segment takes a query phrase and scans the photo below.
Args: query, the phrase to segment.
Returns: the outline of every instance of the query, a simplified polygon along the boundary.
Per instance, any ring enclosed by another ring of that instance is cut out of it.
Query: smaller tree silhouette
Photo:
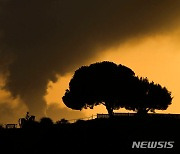
[[[167,87],[163,87],[159,84],[155,84],[154,82],[149,82],[147,78],[139,78],[137,77],[135,82],[133,82],[133,87],[130,91],[130,96],[127,102],[127,103],[124,104],[124,107],[129,110],[133,110],[137,112],[140,115],[145,115],[149,112],[147,111],[155,112],[155,110],[166,110],[171,103],[172,99],[171,94],[166,88]]]
[[[171,92],[168,91],[166,87],[162,87],[160,84],[156,84],[153,82],[152,81],[149,85],[149,89],[147,93],[147,103],[149,104],[148,108],[149,106],[148,110],[156,110],[154,109],[161,110],[166,110],[171,103],[172,101]]]

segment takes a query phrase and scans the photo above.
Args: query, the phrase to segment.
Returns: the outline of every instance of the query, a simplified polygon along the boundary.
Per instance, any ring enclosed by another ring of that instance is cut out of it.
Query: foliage
[[[127,98],[127,100],[125,104],[124,102],[124,107],[129,110],[133,110],[138,112],[138,114],[145,114],[149,111],[153,112],[157,109],[158,110],[166,110],[171,103],[172,99],[171,94],[172,93],[168,91],[166,87],[162,87],[160,84],[156,84],[153,82],[149,82],[147,78],[139,78],[137,77],[136,79],[137,81],[133,83],[132,89],[129,91],[128,95],[132,97]]]
[[[45,127],[49,127],[53,126],[53,122],[51,118],[46,117],[42,117],[44,118],[41,118],[40,123],[41,126]]]
[[[101,104],[105,105],[107,110],[110,115],[110,117],[113,113],[113,109],[118,109],[122,106],[121,105],[118,101],[119,95],[119,91],[123,91],[123,88],[127,86],[130,79],[134,77],[134,72],[130,69],[129,68],[122,65],[116,65],[115,63],[104,61],[105,62],[91,64],[90,66],[83,66],[77,70],[76,70],[74,75],[69,84],[69,89],[67,89],[65,94],[62,99],[66,106],[73,109],[80,110],[84,108],[88,108],[88,107],[92,109],[95,106]]]

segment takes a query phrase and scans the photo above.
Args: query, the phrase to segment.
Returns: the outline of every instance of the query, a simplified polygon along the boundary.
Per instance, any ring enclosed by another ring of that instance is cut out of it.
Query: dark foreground
[[[94,154],[98,153],[100,154],[107,153],[111,154],[132,153],[159,153],[157,154],[166,153],[180,153],[180,120],[169,118],[150,118],[146,117],[144,118],[126,117],[120,118],[115,119],[98,119],[86,121],[80,121],[76,123],[72,124],[56,125],[49,127],[41,127],[21,129],[4,129],[0,130],[0,153],[23,154],[64,154],[68,153],[75,154]],[[132,141],[174,141],[173,148],[142,148],[138,149],[136,148],[132,149]]]

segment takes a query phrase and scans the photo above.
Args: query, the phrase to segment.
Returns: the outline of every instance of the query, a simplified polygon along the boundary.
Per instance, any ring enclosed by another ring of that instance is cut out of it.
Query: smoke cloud
[[[18,95],[23,101],[31,113],[41,116],[45,115],[46,103],[43,97],[46,92],[47,84],[50,80],[54,82],[56,81],[56,74],[64,75],[65,73],[70,72],[81,65],[90,58],[91,58],[104,49],[118,45],[132,38],[167,32],[179,25],[180,15],[180,0],[174,0],[107,0],[49,0],[0,0],[0,75],[4,74],[7,79],[4,88],[9,91],[16,98]]]

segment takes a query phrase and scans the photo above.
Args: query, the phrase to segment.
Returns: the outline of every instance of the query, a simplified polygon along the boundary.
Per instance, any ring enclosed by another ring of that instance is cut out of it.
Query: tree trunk
[[[109,115],[109,118],[112,118],[113,116],[113,108],[108,104],[110,103],[105,102],[105,105]]]
[[[150,109],[143,108],[139,108],[137,112],[138,115],[143,116],[147,115],[147,114]]]

